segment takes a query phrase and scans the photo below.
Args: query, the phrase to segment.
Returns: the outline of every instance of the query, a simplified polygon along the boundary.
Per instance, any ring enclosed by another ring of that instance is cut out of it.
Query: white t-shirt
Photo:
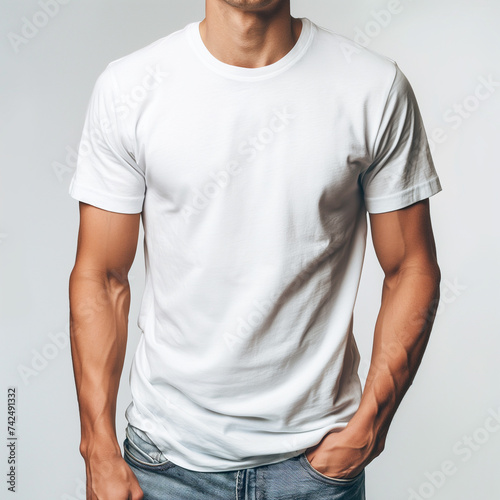
[[[145,234],[146,283],[138,323],[142,333],[130,372],[132,402],[126,410],[126,419],[149,436],[172,462],[194,471],[226,471],[274,463],[293,457],[318,442],[330,430],[344,428],[359,406],[361,387],[358,375],[359,353],[352,333],[354,307],[365,250],[368,213],[395,211],[442,190],[433,164],[417,102],[407,80],[394,61],[302,18],[303,28],[295,47],[276,63],[256,69],[227,65],[214,57],[203,44],[198,21],[108,65],[97,80],[88,109],[76,170],[69,189],[71,197],[112,212],[141,213]]]

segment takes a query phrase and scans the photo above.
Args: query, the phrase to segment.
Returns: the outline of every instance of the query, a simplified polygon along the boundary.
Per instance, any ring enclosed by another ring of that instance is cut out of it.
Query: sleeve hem
[[[117,196],[114,194],[102,193],[73,182],[70,187],[69,192],[70,196],[75,199],[89,204],[105,210],[119,213],[132,214],[141,213],[143,205],[144,197],[125,197]]]
[[[373,214],[393,211],[406,207],[436,194],[442,190],[439,178],[437,176],[423,183],[411,187],[405,190],[389,196],[378,198],[365,198],[365,205],[368,212]]]

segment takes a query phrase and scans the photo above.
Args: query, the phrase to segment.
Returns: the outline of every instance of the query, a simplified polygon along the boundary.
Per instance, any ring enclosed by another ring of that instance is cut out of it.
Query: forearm
[[[130,290],[127,280],[109,276],[105,273],[79,269],[76,266],[71,275],[69,288],[70,304],[70,329],[71,349],[81,424],[81,437],[80,452],[85,459],[93,456],[104,457],[121,452],[116,436],[116,402],[126,349],[128,314],[130,302]]]
[[[384,280],[384,284],[381,307],[376,323],[371,363],[359,409],[349,423],[350,428],[367,436],[367,446],[370,450],[370,454],[376,456],[383,450],[389,426],[400,403],[413,381],[427,345],[439,299],[439,290],[440,274],[437,266],[407,268]]]

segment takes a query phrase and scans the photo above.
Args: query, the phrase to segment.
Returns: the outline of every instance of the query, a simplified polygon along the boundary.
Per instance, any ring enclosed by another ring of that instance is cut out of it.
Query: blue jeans
[[[154,443],[146,440],[134,431],[134,427],[128,424],[126,430],[127,437],[124,441],[124,458],[134,473],[144,493],[144,500],[322,500],[365,500],[365,470],[353,479],[333,479],[318,472],[310,465],[304,453],[278,463],[233,471],[203,472],[188,470],[169,461]]]

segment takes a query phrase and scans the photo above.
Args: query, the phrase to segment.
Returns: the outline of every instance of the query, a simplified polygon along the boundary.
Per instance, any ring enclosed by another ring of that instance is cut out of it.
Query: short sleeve
[[[88,106],[77,158],[76,169],[70,182],[69,191],[70,196],[81,201],[109,211],[124,213],[141,213],[145,192],[145,175],[136,163],[130,143],[123,130],[125,126],[116,118],[115,107],[118,95],[117,84],[109,64],[96,81]]]
[[[375,138],[370,165],[361,175],[361,182],[366,208],[369,213],[381,213],[400,209],[438,193],[442,188],[432,158],[422,119],[414,93],[407,79],[395,62],[396,72],[385,105]]]

